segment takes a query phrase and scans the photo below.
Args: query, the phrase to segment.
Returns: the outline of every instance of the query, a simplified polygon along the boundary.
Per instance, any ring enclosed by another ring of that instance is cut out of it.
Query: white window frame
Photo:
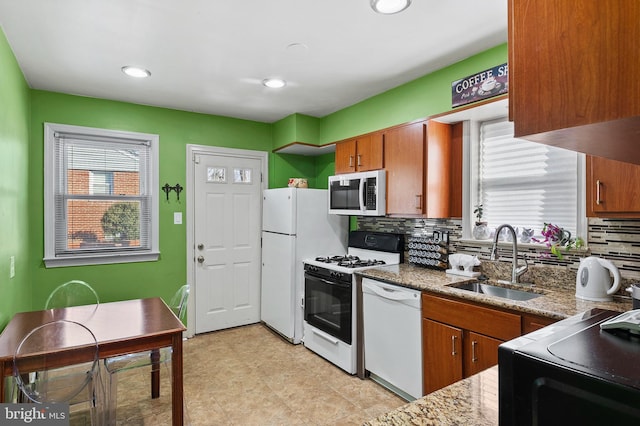
[[[59,267],[123,263],[153,261],[157,261],[160,255],[159,246],[159,220],[158,193],[157,189],[159,184],[159,135],[151,134],[77,126],[52,123],[44,123],[44,250],[44,262],[46,268]],[[145,141],[149,143],[151,166],[148,171],[148,175],[151,206],[151,222],[150,249],[133,251],[126,250],[95,253],[56,254],[55,240],[56,228],[55,191],[56,186],[55,147],[55,133],[77,134],[80,138],[83,135],[94,137]]]
[[[463,195],[465,200],[469,200],[467,206],[463,205],[463,231],[462,235],[463,239],[477,243],[491,244],[493,240],[477,240],[472,237],[472,230],[476,220],[473,211],[478,202],[478,191],[480,143],[480,126],[482,122],[494,119],[506,118],[506,116],[493,116],[477,120],[468,120],[464,126],[464,137],[463,160],[468,167],[463,168],[468,171],[468,176],[464,177]],[[577,172],[577,184],[578,192],[577,196],[576,225],[577,235],[571,236],[583,238],[584,244],[582,250],[586,249],[588,237],[588,222],[586,216],[585,198],[586,184],[585,170],[586,158],[583,153],[576,153],[578,157]],[[543,243],[532,243],[518,245],[546,248]]]

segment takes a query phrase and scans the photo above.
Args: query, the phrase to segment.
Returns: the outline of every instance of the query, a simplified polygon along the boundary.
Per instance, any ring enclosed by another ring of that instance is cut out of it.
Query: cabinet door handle
[[[354,159],[353,155],[350,155],[349,158],[349,166],[350,168],[354,167],[353,162]]]
[[[361,154],[358,154],[357,157],[357,165],[358,167],[362,166],[361,159]]]
[[[478,359],[476,353],[476,347],[478,342],[474,340],[473,342],[472,340],[472,359],[471,359],[474,363],[478,361]]]
[[[598,180],[596,180],[596,204],[598,205],[602,204],[600,192],[601,186],[601,182],[598,178]]]
[[[416,196],[416,209],[421,209],[422,207],[422,196],[423,195],[419,194],[417,195]]]
[[[452,340],[452,356],[456,356],[457,355],[456,346],[456,342],[457,336],[453,335],[451,336]]]

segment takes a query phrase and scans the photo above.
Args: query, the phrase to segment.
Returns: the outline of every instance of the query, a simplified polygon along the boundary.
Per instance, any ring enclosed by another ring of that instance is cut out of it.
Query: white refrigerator
[[[346,253],[348,236],[348,216],[328,215],[328,195],[327,190],[299,188],[278,188],[263,191],[262,255],[261,320],[288,340],[295,344],[300,344],[303,331],[304,260],[322,256],[341,255]]]

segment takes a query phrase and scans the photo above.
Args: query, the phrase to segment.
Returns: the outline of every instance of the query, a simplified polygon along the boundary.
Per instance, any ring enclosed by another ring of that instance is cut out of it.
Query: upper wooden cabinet
[[[384,161],[387,174],[387,215],[418,216],[434,218],[460,217],[462,212],[462,125],[451,125],[431,120],[427,122],[417,122],[385,130],[385,142]]]
[[[449,124],[429,120],[427,126],[427,159],[426,182],[426,216],[430,218],[449,218],[462,216],[462,167],[463,123]]]
[[[640,32],[640,3],[636,0],[620,0],[613,2],[574,0],[509,0],[509,99],[510,117],[515,123],[515,136],[616,160],[640,164],[640,153],[637,136],[640,130],[640,62],[636,53]]]
[[[383,168],[383,155],[384,141],[382,132],[376,132],[336,143],[335,164],[335,173],[340,174],[361,171],[377,170]]]
[[[423,121],[393,128],[386,131],[384,136],[385,140],[384,161],[387,178],[386,196],[387,200],[386,210],[388,215],[423,215],[424,209],[425,167],[426,163],[425,150],[425,131]]]
[[[640,218],[640,166],[633,164],[611,160],[599,157],[587,156],[586,165],[587,188],[586,193],[587,217],[633,218]]]

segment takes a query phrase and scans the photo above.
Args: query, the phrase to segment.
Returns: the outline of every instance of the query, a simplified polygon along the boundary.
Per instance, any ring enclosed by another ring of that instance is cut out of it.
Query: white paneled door
[[[195,311],[195,333],[201,333],[259,322],[260,316],[261,197],[262,192],[261,175],[262,162],[260,158],[229,155],[211,155],[197,154],[193,156],[194,166],[194,211]]]

